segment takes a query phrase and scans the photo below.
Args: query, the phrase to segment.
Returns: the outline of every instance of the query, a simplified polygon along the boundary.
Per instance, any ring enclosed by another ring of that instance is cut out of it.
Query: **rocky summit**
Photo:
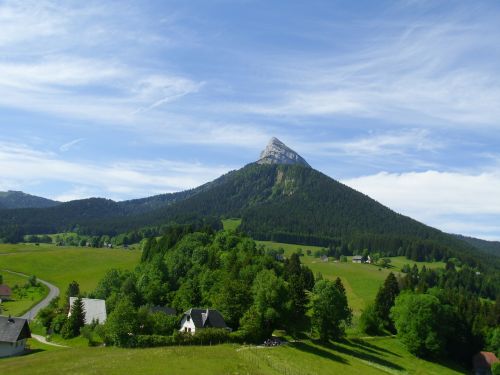
[[[256,162],[259,164],[297,164],[309,167],[311,166],[297,153],[291,149],[278,139],[273,137],[268,144],[265,149],[261,152],[260,159]]]

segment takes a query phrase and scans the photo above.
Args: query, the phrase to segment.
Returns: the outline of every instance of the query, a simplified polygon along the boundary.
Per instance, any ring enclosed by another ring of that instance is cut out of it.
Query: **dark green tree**
[[[394,333],[395,326],[390,316],[391,309],[394,305],[396,297],[398,296],[400,291],[399,289],[398,282],[394,274],[391,272],[387,277],[383,284],[380,288],[377,294],[375,301],[374,310],[377,315],[387,329]]]
[[[340,290],[339,285],[327,280],[321,280],[316,283],[313,291],[312,306],[313,313],[312,318],[313,327],[318,333],[321,340],[326,342],[330,339],[339,339],[344,335],[346,326],[350,325],[352,318],[352,313],[347,304],[347,300]]]
[[[71,313],[64,325],[62,329],[61,333],[64,338],[72,338],[78,336],[80,333],[80,328],[85,325],[85,312],[82,299],[80,296],[74,302],[71,308]]]
[[[134,335],[137,331],[139,326],[137,318],[137,313],[131,301],[127,298],[122,298],[117,304],[115,308],[108,318],[105,324],[106,340],[111,344],[121,347],[128,347],[133,346],[134,340]]]
[[[426,294],[416,294],[412,292],[406,292],[399,295],[396,299],[395,305],[391,310],[391,315],[394,320],[398,336],[412,354],[421,357],[432,357],[441,354],[445,346],[445,338],[442,330],[446,328],[447,322],[443,320],[444,315],[442,306],[438,298],[432,295]]]

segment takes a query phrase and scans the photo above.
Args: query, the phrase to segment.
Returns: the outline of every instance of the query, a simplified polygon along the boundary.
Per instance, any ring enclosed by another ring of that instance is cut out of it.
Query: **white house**
[[[30,328],[26,319],[0,316],[0,357],[5,357],[24,353],[27,339],[31,337]]]
[[[194,334],[198,330],[206,328],[218,328],[231,330],[227,326],[221,314],[217,310],[211,309],[194,309],[192,308],[184,313],[181,322],[179,332],[188,332]]]
[[[85,313],[85,324],[89,324],[93,321],[98,321],[101,325],[106,321],[107,317],[106,309],[105,300],[100,299],[96,299],[82,298],[83,305]],[[70,308],[77,299],[77,297],[70,297]],[[68,314],[68,318],[71,315],[71,307]]]
[[[363,257],[359,255],[357,255],[352,257],[352,262],[355,263],[363,263]]]

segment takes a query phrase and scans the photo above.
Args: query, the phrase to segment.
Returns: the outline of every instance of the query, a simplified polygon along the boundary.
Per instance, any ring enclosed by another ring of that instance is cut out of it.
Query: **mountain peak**
[[[256,162],[259,164],[297,164],[309,167],[311,166],[297,153],[291,149],[278,139],[273,137],[265,148],[260,155],[260,159]]]

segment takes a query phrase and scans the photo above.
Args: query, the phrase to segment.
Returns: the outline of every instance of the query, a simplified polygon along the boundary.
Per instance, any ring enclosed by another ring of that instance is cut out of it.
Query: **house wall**
[[[25,349],[26,339],[22,340],[21,340],[14,343],[4,342],[0,342],[0,357],[4,357],[11,356],[18,354],[21,354]]]
[[[189,331],[193,334],[195,333],[196,329],[196,328],[192,319],[191,318],[188,322],[187,317],[188,316],[184,316],[181,321],[181,323],[179,331],[182,332],[189,332]]]

